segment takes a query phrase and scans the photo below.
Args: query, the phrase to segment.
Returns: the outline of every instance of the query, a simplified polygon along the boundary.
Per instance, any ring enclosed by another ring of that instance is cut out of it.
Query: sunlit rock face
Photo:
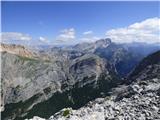
[[[98,56],[93,54],[89,54],[89,53],[72,60],[66,58],[66,56],[62,56],[54,57],[54,60],[45,60],[35,57],[29,58],[31,57],[22,56],[19,54],[12,54],[6,51],[7,52],[2,52],[2,68],[3,66],[2,75],[2,105],[4,109],[2,113],[2,119],[22,119],[27,116],[32,116],[37,113],[34,112],[39,108],[39,112],[37,112],[38,115],[45,112],[47,113],[41,116],[48,117],[59,110],[63,108],[63,107],[72,106],[76,108],[82,106],[87,102],[101,95],[100,93],[105,94],[110,88],[118,83],[119,79],[116,77],[116,73],[114,70],[112,65],[106,60]],[[43,112],[43,108],[47,108],[52,104],[51,110],[47,110]],[[53,102],[57,101],[57,103]]]
[[[144,120],[149,119],[151,120],[160,119],[160,101],[159,103],[160,97],[160,73],[159,75],[160,69],[160,51],[159,51],[150,55],[141,61],[139,64],[127,79],[129,80],[124,84],[118,86],[112,89],[109,96],[108,96],[104,98],[98,98],[95,100],[90,102],[86,105],[77,110],[73,110],[72,108],[65,108],[50,117],[49,120],[99,120],[114,119],[118,120],[131,119],[137,119]],[[35,117],[31,120],[41,119],[42,118]]]
[[[30,57],[30,58],[34,56],[34,53],[33,53],[24,47],[25,46],[19,45],[13,45],[5,44],[1,43],[0,50],[2,52],[7,52],[13,54],[19,55],[25,57]]]
[[[102,39],[92,43],[83,44],[79,44],[74,46],[68,47],[55,47],[33,52],[31,49],[28,49],[23,46],[13,45],[2,45],[3,49],[1,52],[2,62],[2,101],[1,103],[2,119],[20,119],[31,118],[34,116],[38,116],[44,118],[48,118],[55,113],[64,108],[71,107],[74,109],[77,109],[83,106],[87,103],[99,97],[103,97],[109,94],[109,91],[114,87],[123,82],[121,79],[124,75],[128,74],[137,64],[142,56],[138,56],[138,54],[133,54],[126,49],[121,45],[113,44],[110,39]],[[132,79],[128,79],[129,83],[133,81],[134,77],[130,78]]]

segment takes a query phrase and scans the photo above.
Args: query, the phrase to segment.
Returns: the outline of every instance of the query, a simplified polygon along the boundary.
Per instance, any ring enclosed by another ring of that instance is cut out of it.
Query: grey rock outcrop
[[[59,47],[56,47],[42,51],[38,51],[32,52],[28,49],[22,46],[10,45],[5,48],[5,45],[2,46],[6,49],[1,51],[2,65],[2,74],[1,79],[2,83],[2,88],[1,92],[2,96],[1,105],[2,115],[2,119],[8,120],[9,119],[20,119],[31,118],[36,115],[47,118],[62,109],[67,107],[71,107],[77,109],[83,106],[88,102],[96,98],[107,95],[110,89],[114,87],[121,82],[117,74],[121,74],[118,68],[119,68],[123,71],[125,70],[120,68],[126,68],[128,73],[128,66],[124,65],[129,64],[135,65],[134,60],[137,64],[138,62],[137,58],[129,52],[120,45],[117,45],[111,42],[110,39],[103,39],[93,43],[83,44],[79,44],[75,46],[63,48]],[[127,100],[132,100],[131,96],[143,93],[144,90],[152,91],[154,85],[156,84],[152,84],[145,89],[140,85],[138,83],[139,80],[149,80],[154,81],[158,84],[157,79],[157,71],[159,71],[159,65],[155,64],[155,65],[150,64],[146,69],[144,73],[142,70],[141,74],[137,75],[130,76],[130,80],[129,83],[132,82],[133,86],[126,85],[118,87],[112,91],[111,101],[107,104],[117,103],[117,107],[119,103],[126,95],[128,97]],[[62,117],[57,114],[53,116],[53,119]],[[83,115],[79,114],[79,116],[85,116],[86,111],[84,106]],[[102,104],[107,100],[103,98],[100,100]],[[115,112],[111,107],[110,115]],[[159,91],[158,85],[153,91]],[[90,102],[90,106],[94,106],[94,102]],[[95,112],[98,112],[99,107],[96,107]],[[101,117],[103,113],[101,111],[99,117]],[[88,110],[92,112],[92,109]],[[146,85],[149,83],[151,82],[147,82]],[[146,76],[150,75],[150,77]],[[73,114],[74,117],[74,111]]]
[[[32,52],[27,49],[23,46],[22,45],[18,45],[12,44],[14,45],[5,44],[1,43],[0,50],[0,52],[7,52],[13,54],[19,55],[25,57],[29,57],[30,58],[34,56],[36,56],[35,53]]]
[[[131,83],[127,84],[121,85],[112,89],[111,95],[104,98],[99,98],[94,101],[89,102],[87,105],[77,110],[73,110],[72,108],[67,108],[63,109],[59,112],[50,117],[49,120],[114,120],[133,120],[159,120],[160,118],[160,96],[159,92],[160,88],[160,73],[159,75],[160,67],[160,51],[157,52],[147,57],[136,67],[134,71],[133,70],[134,76],[132,73],[128,78],[128,79],[132,79],[134,78]],[[35,120],[36,117],[35,117],[31,120]],[[39,118],[37,117],[37,119],[41,119]],[[144,67],[139,67],[142,66]],[[141,77],[144,76],[146,77]]]
[[[99,90],[99,92],[104,92],[106,91],[100,88],[103,87],[103,83],[110,85],[117,80],[114,70],[108,61],[103,59],[96,55],[92,54],[87,54],[72,60],[68,59],[66,56],[56,55],[54,53],[54,58],[48,61],[41,59],[37,57],[26,57],[25,55],[21,56],[20,54],[12,54],[6,51],[1,53],[2,59],[2,92],[2,102],[1,102],[3,109],[2,115],[2,119],[16,119],[25,117],[28,114],[32,113],[32,108],[36,108],[36,105],[48,100],[54,96],[57,92],[59,96],[60,95],[68,91],[67,98],[70,101],[75,102],[74,99],[76,100],[78,96],[73,96],[75,93],[74,89],[76,90],[79,88],[83,91],[83,87],[88,90],[87,85],[91,90],[90,92],[95,91],[91,89]],[[84,93],[84,97],[87,97],[88,92]],[[92,97],[90,98],[86,98],[86,100],[90,100]],[[58,109],[62,109],[63,105]],[[93,97],[95,97],[94,92],[93,93]],[[81,92],[81,90],[77,91]],[[80,104],[78,100],[79,105]]]

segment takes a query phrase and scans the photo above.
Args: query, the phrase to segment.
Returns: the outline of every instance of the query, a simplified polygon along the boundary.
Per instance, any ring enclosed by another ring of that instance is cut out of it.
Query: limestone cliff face
[[[160,77],[160,75],[156,73],[159,72],[160,72],[159,70],[160,60],[160,51],[156,51],[158,52],[155,52],[152,54],[144,58],[135,68],[130,74],[128,77],[128,79],[130,79],[134,80],[138,78],[141,79],[145,79],[145,78],[150,76],[151,78],[154,77]]]
[[[0,52],[7,52],[13,54],[14,54],[25,57],[30,57],[30,58],[34,56],[34,53],[33,53],[29,50],[23,46],[21,45],[13,45],[5,44],[1,43],[0,48]]]
[[[130,49],[129,49],[122,44],[118,44],[111,42],[111,39],[107,38],[106,39],[102,39],[92,43],[84,43],[78,44],[74,46],[73,45],[73,50],[77,52],[77,55],[85,54],[90,53],[95,54],[103,58],[108,60],[115,68],[119,76],[124,77],[128,74],[143,57],[138,53],[131,52]]]
[[[116,87],[110,92],[110,96],[108,96],[104,98],[98,98],[95,100],[90,102],[85,106],[77,110],[73,110],[72,108],[65,108],[59,112],[50,117],[49,120],[103,120],[108,120],[112,119],[119,120],[129,119],[146,120],[159,120],[160,118],[160,73],[159,75],[160,69],[160,51],[158,51],[154,53],[143,59],[131,74],[128,78],[133,80],[129,83],[120,85]],[[38,117],[35,116],[34,118],[29,120],[45,120],[45,119]]]
[[[2,100],[1,105],[2,115],[2,119],[8,120],[9,119],[20,119],[31,118],[36,115],[41,117],[48,118],[55,113],[64,108],[68,107],[72,107],[73,109],[77,109],[83,106],[88,102],[96,98],[108,95],[108,92],[114,87],[121,82],[120,78],[117,76],[126,70],[131,70],[131,68],[128,69],[128,64],[133,66],[135,61],[137,62],[136,57],[120,46],[113,43],[108,39],[103,39],[94,43],[82,44],[66,48],[56,47],[42,51],[36,51],[34,52],[22,46],[16,45],[6,45],[2,44],[1,49],[2,74],[1,78],[2,82]],[[146,73],[142,71],[143,75],[134,75],[134,77],[130,77],[131,79],[129,83],[132,82],[135,76],[142,76],[137,78],[145,78]],[[151,68],[158,70],[155,64],[153,68],[151,64]],[[149,65],[145,71],[151,70]],[[153,70],[152,73],[157,74]],[[127,91],[126,94],[129,90],[125,87]],[[153,76],[151,73],[151,79]],[[118,91],[114,93],[118,93]]]
[[[110,85],[114,83],[117,79],[116,74],[110,63],[94,54],[90,54],[84,55],[72,60],[68,59],[64,56],[54,57],[54,60],[50,60],[46,61],[39,58],[31,57],[33,53],[27,52],[18,52],[26,49],[22,47],[15,48],[15,46],[11,47],[8,46],[5,50],[7,52],[1,52],[2,62],[2,104],[3,110],[2,115],[2,119],[23,119],[28,115],[32,117],[35,113],[32,112],[38,107],[41,106],[40,109],[44,107],[43,103],[51,100],[55,98],[58,99],[57,94],[63,96],[61,97],[67,96],[66,101],[58,101],[58,104],[65,104],[59,107],[58,108],[54,102],[53,103],[54,112],[49,111],[48,115],[50,115],[66,106],[73,105],[73,107],[75,102],[80,106],[83,104],[99,95],[102,92],[106,92],[109,88]],[[76,91],[83,96],[85,100],[78,101],[79,96],[76,96]],[[87,96],[92,92],[92,96]],[[104,85],[109,86],[105,88]],[[88,90],[85,93],[84,90]],[[69,103],[66,102],[68,99]]]

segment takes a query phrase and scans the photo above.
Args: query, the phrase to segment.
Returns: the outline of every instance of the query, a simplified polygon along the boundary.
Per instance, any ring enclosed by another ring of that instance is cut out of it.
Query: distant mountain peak
[[[73,47],[74,49],[82,51],[93,52],[98,48],[106,48],[112,43],[110,38],[104,38],[106,39],[101,39],[94,42],[88,43],[82,43],[78,44]]]
[[[95,43],[101,43],[110,44],[112,42],[110,38],[104,38],[106,39],[101,39],[96,41]]]
[[[94,43],[97,47],[101,47],[104,48],[109,47],[107,46],[111,44],[111,39],[109,38],[105,38],[107,39],[101,39],[97,41]]]
[[[7,52],[13,54],[14,54],[25,57],[33,57],[34,55],[34,53],[25,47],[21,45],[11,44],[5,44],[1,43],[0,47],[0,51],[3,52]]]

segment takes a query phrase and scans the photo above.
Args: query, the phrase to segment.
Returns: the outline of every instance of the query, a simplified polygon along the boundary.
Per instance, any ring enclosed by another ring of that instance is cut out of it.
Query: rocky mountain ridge
[[[0,52],[6,52],[17,55],[24,57],[28,57],[31,58],[35,56],[35,53],[34,53],[30,51],[25,47],[21,45],[16,45],[12,44],[14,45],[5,44],[1,43],[0,48]]]
[[[141,61],[130,76],[129,75],[128,79],[135,79],[129,84],[124,84],[117,87],[113,89],[109,96],[108,96],[104,98],[98,98],[94,101],[89,102],[88,104],[81,108],[77,110],[73,110],[72,108],[66,108],[55,114],[48,119],[51,120],[107,120],[112,120],[110,119],[119,120],[129,119],[144,120],[159,120],[160,118],[160,73],[159,75],[160,69],[160,51],[157,51],[157,52],[150,55]],[[35,116],[34,118],[29,120],[45,120],[45,119],[38,117]]]
[[[66,48],[59,48],[54,47],[43,51],[32,52],[29,54],[27,54],[31,52],[19,52],[19,50],[25,51],[30,51],[25,48],[23,49],[19,46],[14,46],[10,48],[5,49],[5,51],[1,51],[2,63],[2,92],[2,100],[1,104],[2,112],[2,119],[6,120],[9,119],[21,120],[27,118],[31,118],[36,115],[42,117],[47,118],[62,109],[66,107],[71,107],[77,109],[83,106],[88,102],[94,99],[99,97],[106,96],[111,89],[123,81],[119,78],[120,73],[119,68],[123,71],[118,65],[119,64],[128,70],[126,63],[135,65],[139,60],[136,59],[137,57],[122,47],[111,42],[110,39],[103,39],[93,43],[88,46],[79,45]],[[136,60],[135,63],[131,59]],[[11,53],[13,49],[14,53]],[[28,55],[33,55],[31,57]]]
[[[61,56],[61,60],[59,57],[55,57],[55,61],[44,61],[37,59],[21,56],[13,54],[6,52],[1,52],[2,58],[2,104],[3,108],[2,117],[4,119],[23,119],[27,116],[33,116],[37,108],[42,109],[51,105],[44,103],[50,101],[52,104],[52,99],[58,99],[60,95],[62,98],[66,96],[66,100],[59,100],[58,104],[65,104],[61,106],[56,106],[56,103],[53,102],[53,107],[46,117],[50,115],[60,109],[64,107],[70,105],[75,106],[80,106],[92,99],[99,96],[101,92],[105,92],[109,89],[112,84],[118,83],[118,79],[114,70],[108,61],[103,59],[96,55],[92,54],[87,54],[77,58],[71,61],[65,58],[65,56]],[[76,99],[80,96],[75,95],[79,92],[82,94],[85,100]],[[39,114],[44,111],[39,110]],[[92,96],[88,97],[89,94],[93,94]],[[88,91],[83,93],[86,89]]]

